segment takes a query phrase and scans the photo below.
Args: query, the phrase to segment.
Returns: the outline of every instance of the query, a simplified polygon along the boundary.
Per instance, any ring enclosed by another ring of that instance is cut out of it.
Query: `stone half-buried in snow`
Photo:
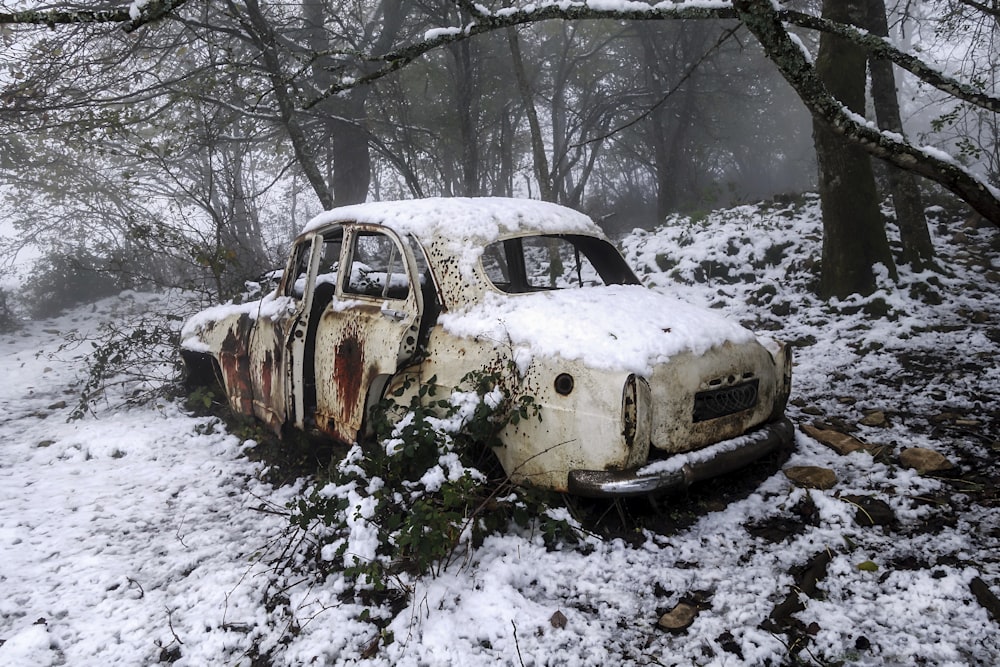
[[[914,469],[921,474],[938,473],[953,471],[955,467],[953,463],[943,455],[932,449],[915,447],[902,450],[899,456],[900,465],[909,468]]]
[[[834,471],[826,468],[815,466],[793,466],[783,470],[787,478],[800,488],[809,488],[823,490],[831,489],[836,485],[838,480]]]
[[[662,629],[670,632],[679,633],[691,626],[698,614],[698,607],[687,602],[682,601],[669,611],[663,614],[658,621],[657,626]]]
[[[884,411],[878,410],[865,411],[865,416],[861,419],[859,423],[864,426],[883,428],[890,426],[889,421]]]
[[[834,429],[805,424],[799,428],[805,434],[842,455],[846,455],[859,451],[866,451],[874,457],[884,457],[887,450],[885,446],[869,443],[849,434]]]
[[[807,424],[803,424],[799,427],[805,434],[837,452],[839,454],[844,455],[864,449],[864,443],[853,436],[830,429],[821,428]]]

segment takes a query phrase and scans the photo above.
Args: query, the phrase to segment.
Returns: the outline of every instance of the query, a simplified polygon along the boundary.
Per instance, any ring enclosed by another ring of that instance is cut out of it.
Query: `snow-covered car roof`
[[[435,198],[365,203],[338,208],[319,214],[306,224],[302,233],[306,234],[330,224],[341,222],[358,222],[384,225],[404,234],[411,234],[423,243],[429,245],[456,240],[456,232],[460,232],[463,245],[483,247],[507,234],[526,231],[545,234],[585,234],[605,238],[599,227],[586,215],[555,204],[535,200],[493,197],[477,198]]]

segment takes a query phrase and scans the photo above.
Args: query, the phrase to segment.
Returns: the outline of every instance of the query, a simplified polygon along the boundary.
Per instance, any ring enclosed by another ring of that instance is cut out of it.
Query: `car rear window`
[[[494,287],[503,292],[516,293],[616,284],[638,284],[638,280],[615,248],[603,239],[580,235],[531,235],[497,241],[485,247],[481,260],[483,271]]]

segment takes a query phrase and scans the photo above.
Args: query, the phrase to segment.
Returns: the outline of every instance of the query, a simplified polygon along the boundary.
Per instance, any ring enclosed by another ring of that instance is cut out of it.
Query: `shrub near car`
[[[516,375],[510,383],[535,398],[540,417],[506,425],[495,451],[508,476],[516,483],[592,496],[645,494],[675,488],[735,469],[793,441],[793,429],[783,413],[790,389],[791,350],[708,311],[645,288],[598,227],[586,216],[557,205],[528,200],[448,198],[364,204],[327,211],[311,221],[294,243],[285,271],[274,291],[256,302],[213,307],[189,319],[182,332],[182,352],[192,380],[220,378],[234,411],[257,416],[277,431],[287,426],[320,431],[345,443],[365,437],[369,410],[391,391],[433,381],[447,393],[471,371],[490,369]]]

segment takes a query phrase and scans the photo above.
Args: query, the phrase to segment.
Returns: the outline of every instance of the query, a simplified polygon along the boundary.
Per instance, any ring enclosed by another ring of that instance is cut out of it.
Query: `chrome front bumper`
[[[714,444],[702,450],[674,455],[685,461],[680,467],[668,471],[642,473],[644,469],[655,469],[657,462],[628,470],[614,471],[570,470],[568,481],[568,491],[573,494],[590,497],[613,497],[636,496],[683,489],[698,481],[718,476],[739,469],[780,448],[788,446],[794,441],[794,428],[787,418],[782,417],[734,439]]]

